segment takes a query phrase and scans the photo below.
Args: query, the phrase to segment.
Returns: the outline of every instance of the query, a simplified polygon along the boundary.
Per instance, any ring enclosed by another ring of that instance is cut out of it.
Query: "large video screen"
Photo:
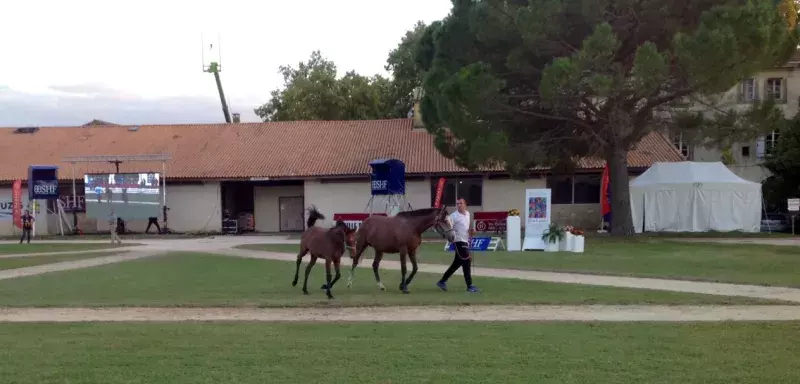
[[[146,219],[150,217],[159,217],[161,213],[161,186],[159,173],[122,173],[118,174],[86,174],[84,178],[86,213],[88,217],[107,221],[112,211],[120,218],[124,220],[139,219]]]

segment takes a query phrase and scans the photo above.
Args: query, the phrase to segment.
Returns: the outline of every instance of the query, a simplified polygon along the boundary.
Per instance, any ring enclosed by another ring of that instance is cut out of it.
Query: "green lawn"
[[[59,252],[70,252],[90,250],[111,249],[115,248],[132,246],[138,244],[122,244],[122,245],[107,243],[85,243],[75,242],[53,243],[36,243],[35,240],[29,244],[25,243],[21,244],[0,244],[0,255],[5,254],[25,254],[36,253]]]
[[[477,266],[488,267],[555,271],[680,279],[800,287],[800,275],[796,271],[800,270],[800,247],[740,244],[688,243],[645,237],[620,240],[606,237],[586,238],[586,252],[581,254],[561,252],[548,253],[542,252],[510,252],[500,251],[475,253]],[[448,264],[452,261],[452,253],[443,251],[444,243],[427,243],[422,246],[419,256],[420,261],[425,263]],[[298,244],[250,244],[239,247],[246,249],[263,250],[297,254]],[[371,258],[374,252],[369,248],[364,255]],[[398,255],[385,255],[390,259],[397,260]]]
[[[384,293],[376,288],[368,270],[360,270],[362,278],[350,289],[346,288],[347,271],[334,289],[335,300],[328,300],[320,288],[324,280],[324,267],[317,264],[309,280],[309,296],[301,293],[302,276],[297,288],[290,285],[294,272],[294,262],[248,259],[205,254],[177,253],[169,256],[141,259],[87,269],[56,272],[36,276],[0,281],[0,306],[250,306],[380,306],[403,305],[515,304],[710,304],[766,303],[755,299],[647,290],[539,282],[496,278],[479,278],[477,282],[484,292],[473,294],[465,292],[462,277],[457,275],[450,282],[450,292],[441,292],[434,284],[440,276],[420,273],[411,285],[412,294],[404,295],[398,291],[399,271],[383,271],[384,282],[389,290]]]
[[[712,323],[688,324],[644,323],[443,323],[303,324],[232,323],[130,324],[123,323],[67,324],[1,324],[0,334],[0,375],[5,383],[32,384],[66,383],[97,384],[138,383],[162,384],[239,383],[463,383],[628,384],[656,383],[663,384],[791,384],[800,382],[800,323],[796,322],[775,323]]]
[[[0,258],[0,270],[5,270],[28,267],[47,264],[69,261],[93,258],[108,256],[115,254],[111,252],[94,252],[90,253],[71,253],[54,255],[32,256],[11,257],[7,258]]]

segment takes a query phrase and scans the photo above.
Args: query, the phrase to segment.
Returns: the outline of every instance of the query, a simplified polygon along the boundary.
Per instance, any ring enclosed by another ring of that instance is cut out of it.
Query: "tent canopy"
[[[756,232],[760,230],[760,225],[762,201],[760,184],[743,179],[736,175],[720,162],[679,162],[675,163],[656,163],[649,169],[630,183],[632,215],[636,232],[648,231],[687,232],[722,231],[733,231]]]

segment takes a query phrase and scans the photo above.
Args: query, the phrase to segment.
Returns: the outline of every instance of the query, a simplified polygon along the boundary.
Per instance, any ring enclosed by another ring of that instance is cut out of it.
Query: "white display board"
[[[548,229],[551,222],[551,189],[527,189],[525,197],[525,210],[521,212],[525,220],[525,233],[522,246],[522,250],[545,250],[546,244],[541,238],[544,232]]]
[[[790,198],[792,199],[787,199],[787,210],[791,212],[795,212],[800,211],[800,199],[798,198]]]

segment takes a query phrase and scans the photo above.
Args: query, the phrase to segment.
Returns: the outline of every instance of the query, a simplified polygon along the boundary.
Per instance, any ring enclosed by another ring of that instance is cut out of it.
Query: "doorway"
[[[292,196],[288,197],[279,197],[279,230],[282,232],[301,232],[305,230],[304,200],[304,196]]]

